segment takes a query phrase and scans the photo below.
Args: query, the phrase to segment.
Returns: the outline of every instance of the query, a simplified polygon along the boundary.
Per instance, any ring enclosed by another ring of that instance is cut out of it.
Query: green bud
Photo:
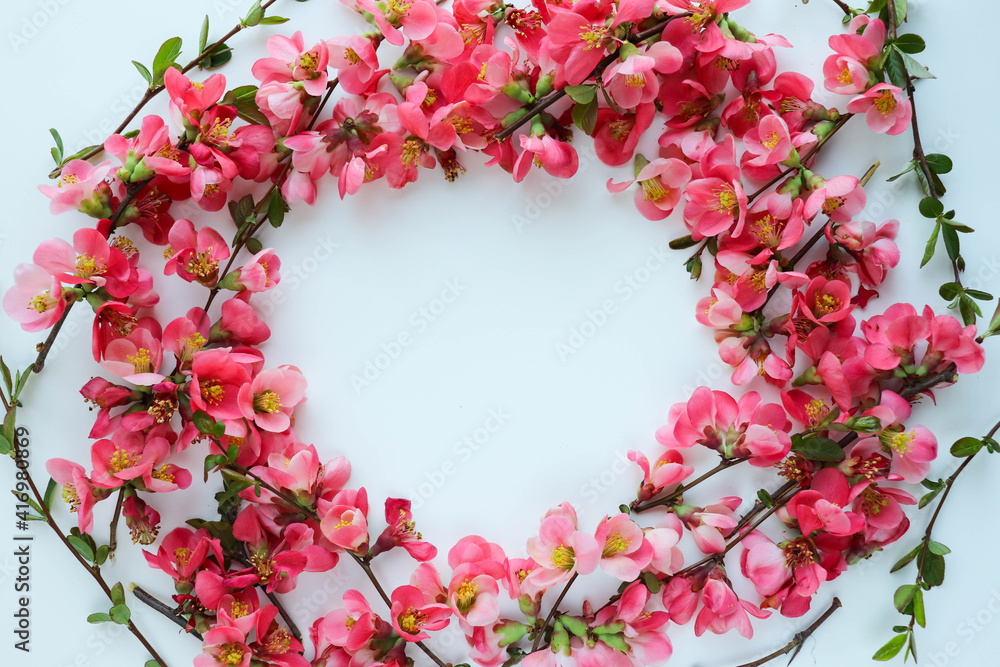
[[[560,621],[567,630],[578,637],[582,638],[586,636],[588,631],[588,626],[584,621],[576,617],[566,615],[560,616]]]
[[[239,285],[237,282],[240,276],[240,270],[236,269],[224,276],[217,284],[217,289],[222,289],[239,292],[246,288]]]
[[[554,78],[550,75],[545,75],[539,77],[535,87],[535,97],[542,97],[548,95],[553,89],[553,84]]]
[[[499,646],[504,647],[520,640],[528,633],[530,627],[521,623],[510,621],[497,626],[495,632],[501,636]]]
[[[607,635],[600,635],[600,641],[601,641],[611,648],[623,653],[627,653],[632,649],[625,640],[623,634],[611,634]]]

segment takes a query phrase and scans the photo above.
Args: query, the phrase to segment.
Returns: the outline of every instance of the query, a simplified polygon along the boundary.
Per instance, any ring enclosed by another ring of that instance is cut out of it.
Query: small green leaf
[[[116,623],[122,625],[128,625],[131,614],[129,608],[123,604],[117,604],[111,608],[109,612],[112,620]]]
[[[898,588],[894,594],[893,602],[895,607],[899,612],[904,613],[911,603],[915,594],[919,587],[915,584],[906,584]]]
[[[913,78],[921,79],[936,78],[930,71],[909,55],[898,48],[894,46],[893,49],[894,53],[898,53],[907,73]]]
[[[112,619],[110,615],[106,613],[94,613],[87,616],[88,623],[97,624],[97,623],[112,622]]]
[[[575,102],[579,104],[588,104],[596,97],[597,87],[592,85],[586,85],[566,86],[564,89],[565,93]]]
[[[276,25],[285,23],[289,21],[289,19],[284,17],[276,16],[270,17],[265,17],[260,20],[259,25]]]
[[[942,226],[940,222],[936,222],[931,235],[928,240],[926,245],[924,254],[919,267],[922,268],[928,263],[935,253],[938,237]]]
[[[945,300],[950,301],[956,298],[960,294],[962,293],[962,289],[961,285],[955,282],[949,282],[940,286],[939,291],[939,295]]]
[[[925,197],[920,201],[919,206],[920,213],[927,218],[934,219],[941,215],[944,211],[944,206],[939,200],[931,197]]]
[[[152,73],[152,83],[157,86],[162,84],[164,75],[167,69],[175,64],[175,60],[180,54],[182,46],[182,39],[179,37],[173,37],[168,39],[162,44],[154,58]]]
[[[217,422],[206,412],[198,409],[193,416],[193,422],[200,432],[209,435],[217,437],[223,437],[225,426],[221,422]]]
[[[963,437],[955,442],[950,449],[952,455],[958,458],[965,458],[974,455],[982,448],[984,443],[979,439],[972,437]]]
[[[906,34],[898,36],[894,43],[898,49],[905,53],[912,54],[920,53],[924,50],[926,45],[924,39],[915,34]]]
[[[267,209],[268,219],[272,227],[279,228],[282,224],[286,213],[290,210],[279,189],[275,188],[269,200]]]
[[[125,601],[125,597],[123,585],[119,582],[112,587],[111,592],[111,599],[114,605],[124,605]]]
[[[652,594],[658,593],[661,589],[662,584],[653,572],[646,572],[642,574],[642,579],[643,583]]]
[[[0,433],[0,455],[6,456],[12,451],[13,447],[12,445],[2,433]]]
[[[43,501],[46,508],[51,509],[55,493],[59,485],[54,481],[56,480],[50,478],[43,496]]]
[[[989,301],[993,299],[992,295],[986,292],[969,288],[965,288],[965,293],[969,296],[975,299],[983,301]]]
[[[902,59],[903,53],[892,48],[889,52],[885,62],[885,72],[889,82],[900,88],[906,88],[906,67]]]
[[[200,31],[198,47],[198,53],[201,54],[205,52],[207,45],[209,30],[209,16],[206,14]]]
[[[583,104],[574,104],[572,111],[572,117],[575,124],[587,135],[592,135],[596,128],[596,124],[598,113],[598,103],[595,96],[590,102]]]
[[[894,564],[889,573],[894,573],[900,570],[913,561],[922,548],[922,545],[918,545]]]
[[[907,168],[901,172],[887,179],[887,182],[892,182],[896,180],[907,173],[916,169],[916,165],[915,161],[911,160],[908,164]]]
[[[109,545],[101,545],[97,550],[95,559],[95,563],[100,566],[104,564],[108,558],[109,552]]]
[[[144,667],[162,667],[158,661],[154,660],[150,660],[145,663],[144,662]]]
[[[800,439],[797,444],[793,441],[792,451],[802,455],[810,460],[828,462],[843,461],[846,457],[845,451],[832,439],[824,438],[809,438],[807,439]]]
[[[956,231],[948,225],[942,225],[942,236],[944,240],[946,249],[950,259],[955,260],[960,256],[960,242]]]
[[[131,60],[132,63],[143,78],[151,87],[152,85],[152,76],[148,69],[141,63],[135,60]]]
[[[918,624],[922,627],[926,626],[925,612],[923,598],[923,589],[918,588],[915,593],[913,599],[913,615],[916,622]]]
[[[252,237],[246,241],[246,247],[251,253],[256,254],[261,251],[263,247],[261,241],[256,238]]]
[[[262,9],[260,0],[257,0],[251,8],[245,19],[243,19],[242,24],[245,27],[252,27],[258,25],[264,17],[264,10]]]
[[[67,538],[68,541],[79,554],[87,561],[93,562],[95,558],[95,553],[88,543],[80,537],[76,535],[69,535]]]
[[[759,489],[757,493],[757,497],[760,501],[765,507],[770,508],[774,506],[774,500],[770,493],[765,489]]]
[[[55,142],[56,147],[61,154],[64,150],[63,142],[59,133],[55,128],[50,128],[50,132]]]
[[[928,505],[931,502],[940,494],[944,487],[940,487],[933,490],[923,496],[920,500],[918,504],[918,509],[922,509]]]
[[[928,167],[936,174],[945,174],[950,172],[953,167],[953,162],[948,156],[941,154],[929,154],[925,156]]]
[[[951,550],[945,545],[939,542],[933,541],[928,542],[928,550],[932,553],[943,556],[951,553]]]
[[[945,576],[945,560],[943,555],[928,552],[920,567],[924,583],[931,587],[939,586],[943,583]]]
[[[901,634],[894,637],[882,647],[873,655],[872,659],[876,661],[888,661],[895,657],[901,651],[907,640],[907,634]]]

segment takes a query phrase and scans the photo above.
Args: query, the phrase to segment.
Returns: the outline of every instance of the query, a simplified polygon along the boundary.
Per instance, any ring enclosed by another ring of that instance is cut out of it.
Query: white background
[[[298,434],[328,457],[346,453],[373,500],[372,532],[381,531],[381,501],[387,496],[418,496],[417,527],[443,550],[468,533],[481,533],[518,556],[544,510],[566,499],[576,505],[585,528],[633,497],[638,475],[620,462],[629,448],[660,454],[652,436],[671,406],[700,384],[731,388],[709,332],[694,322],[694,304],[709,288],[710,267],[701,283],[688,282],[680,251],[641,268],[683,230],[679,219],[649,223],[634,210],[630,194],[610,195],[603,183],[628,177],[630,165],[614,171],[592,159],[589,140],[581,138],[581,172],[568,183],[536,171],[521,185],[470,155],[467,175],[452,185],[431,171],[401,192],[377,184],[341,203],[330,179],[315,208],[296,206],[282,229],[263,232],[264,244],[278,248],[283,264],[282,300],[264,295],[274,336],[264,347],[270,364],[295,363],[309,377],[309,402],[298,411]],[[50,169],[48,127],[58,127],[70,151],[103,140],[143,92],[131,58],[150,63],[159,43],[176,33],[188,43],[181,60],[189,59],[206,10],[216,37],[236,23],[249,2],[31,0],[10,6],[0,19],[6,161],[0,243],[0,290],[9,287],[13,268],[47,237],[67,237],[87,220],[74,213],[52,218],[37,188]],[[940,79],[920,84],[919,111],[928,151],[948,152],[955,162],[946,203],[979,232],[966,245],[967,285],[1000,293],[1000,244],[991,167],[997,142],[989,126],[997,101],[996,80],[983,46],[992,43],[998,12],[992,2],[934,3],[911,2],[911,27],[930,43],[920,58]],[[924,665],[995,665],[1000,579],[996,570],[998,489],[991,481],[996,462],[985,457],[962,476],[939,523],[936,538],[952,547],[946,585],[927,594],[929,628],[918,635]],[[0,652],[6,664],[54,667],[142,663],[148,656],[119,626],[86,624],[86,614],[107,609],[107,602],[44,525],[33,525],[31,654],[13,651],[13,501],[0,501]],[[912,569],[889,576],[889,566],[914,544],[930,513],[923,511],[904,540],[824,586],[805,619],[757,621],[754,642],[731,635],[695,639],[690,626],[672,629],[676,665],[730,665],[754,659],[782,645],[839,595],[845,605],[806,646],[797,665],[865,664],[902,618],[891,607],[892,590],[913,578]],[[816,169],[827,176],[862,173],[877,159],[884,164],[869,187],[868,219],[900,218],[903,259],[876,307],[901,299],[943,308],[935,289],[950,273],[942,252],[923,272],[916,265],[930,226],[916,213],[917,189],[911,178],[884,183],[908,159],[910,136],[872,136],[858,118],[827,147]],[[89,316],[77,308],[45,370],[24,398],[36,478],[46,481],[42,460],[56,455],[87,463],[91,419],[77,388],[99,370],[90,357]],[[779,63],[817,78],[827,52],[826,37],[842,29],[834,3],[758,0],[734,17],[756,33],[783,33],[797,48],[779,53]],[[916,407],[914,421],[934,428],[944,450],[958,436],[983,434],[1000,415],[993,389],[998,365],[991,357],[983,371],[940,393],[938,403]],[[252,82],[248,69],[270,33],[305,28],[307,42],[363,30],[363,23],[337,2],[277,2],[274,11],[293,20],[284,26],[255,29],[232,40],[237,56],[223,69],[232,86]],[[366,585],[349,562],[331,575],[305,575],[289,606],[302,626],[337,606],[343,590]],[[133,600],[134,617],[172,665],[189,664],[200,645]],[[108,580],[136,581],[165,599],[173,589],[168,578],[148,569],[123,530],[118,562],[105,570]],[[734,492],[752,499],[756,488],[774,483],[769,473],[741,468],[688,500],[704,504]],[[166,531],[191,515],[213,511],[198,478],[193,490],[158,502]],[[40,337],[0,317],[0,349],[11,366],[25,367]],[[562,359],[556,348],[610,298],[615,311],[578,352]],[[413,340],[368,386],[356,391],[351,379],[403,332]],[[158,313],[164,323],[204,296],[173,281]],[[483,426],[493,410],[505,414],[505,423],[473,454],[454,445]],[[413,562],[393,553],[376,565],[389,588],[406,581]],[[591,587],[577,586],[569,601],[604,600],[616,583],[597,574]],[[432,309],[450,280],[462,291],[435,321],[421,324],[420,308]],[[448,631],[432,642],[448,660],[462,661],[462,638]],[[105,540],[111,505],[97,510],[97,537]],[[210,220],[189,204],[175,206],[174,216]],[[944,476],[955,467],[945,454],[933,474]],[[1,487],[13,486],[12,465],[3,465]],[[183,459],[200,479],[198,456]],[[644,283],[629,293],[626,275]],[[76,519],[59,510],[66,528]]]

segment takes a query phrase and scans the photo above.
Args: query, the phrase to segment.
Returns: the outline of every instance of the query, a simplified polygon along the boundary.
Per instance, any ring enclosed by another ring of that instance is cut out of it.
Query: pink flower
[[[320,500],[321,529],[324,537],[337,547],[356,553],[363,554],[368,550],[368,526],[366,517],[368,509],[367,495],[364,489],[360,489],[352,499],[349,492],[341,492],[331,501]]]
[[[34,332],[50,328],[62,317],[66,305],[59,280],[44,269],[33,264],[19,264],[14,271],[14,285],[8,289],[3,298],[3,308],[9,317],[20,324],[23,331]]]
[[[89,534],[93,528],[93,507],[97,501],[107,496],[108,492],[101,488],[95,486],[86,475],[83,467],[75,463],[63,459],[55,458],[46,461],[46,470],[53,480],[63,488],[62,495],[63,500],[69,505],[69,511],[77,514],[78,525],[81,532]]]
[[[104,143],[105,151],[116,156],[123,165],[132,165],[123,167],[128,177],[121,179],[136,182],[149,178],[153,175],[161,175],[177,183],[185,182],[191,170],[187,163],[187,156],[176,148],[171,139],[170,129],[159,115],[149,115],[143,118],[139,134],[130,140],[119,134],[112,135]]]
[[[612,8],[612,4],[582,3],[570,9],[559,9],[547,24],[547,39],[553,48],[553,56],[560,62],[567,85],[578,85],[588,78],[595,67],[606,54],[608,48],[613,42],[612,31],[606,23],[606,19]]]
[[[643,480],[640,484],[637,499],[641,501],[650,500],[666,489],[674,487],[692,474],[694,467],[683,465],[683,459],[680,453],[672,449],[667,449],[651,467],[647,458],[641,452],[628,451],[628,458],[636,463],[643,472]]]
[[[250,376],[247,370],[242,364],[248,361],[248,355],[230,354],[230,348],[216,348],[195,353],[192,363],[190,390],[192,407],[197,410],[202,410],[218,420],[243,418],[243,413],[238,397],[243,386],[250,384]]]
[[[107,239],[95,229],[83,228],[74,233],[72,245],[60,239],[52,239],[42,242],[36,250],[33,258],[36,263],[62,282],[69,284],[89,284],[105,288],[114,298],[126,298],[136,289],[136,277],[125,255],[118,249],[109,245]]]
[[[660,220],[666,218],[680,201],[683,190],[690,180],[692,173],[690,168],[684,161],[674,158],[659,158],[649,163],[639,171],[634,180],[616,184],[609,180],[607,188],[613,192],[621,191],[636,181],[641,186],[635,192],[635,205],[643,216],[651,220]]]
[[[521,182],[527,174],[532,164],[540,167],[553,176],[560,178],[568,178],[575,174],[579,164],[577,152],[570,144],[557,140],[546,134],[540,137],[521,135],[520,140],[522,152],[517,158],[513,170],[513,175],[515,182]]]
[[[391,608],[390,612],[393,629],[405,640],[411,642],[421,641],[430,638],[428,631],[436,631],[445,627],[449,624],[452,611],[448,605],[436,603],[425,603],[421,591],[413,586],[401,586],[393,591],[391,598]]]
[[[260,82],[279,81],[300,81],[305,92],[314,97],[321,96],[325,91],[327,84],[327,66],[329,59],[327,42],[319,42],[306,51],[302,34],[299,30],[289,38],[281,35],[274,35],[267,39],[267,49],[272,57],[261,59],[254,63],[252,73]]]
[[[150,473],[155,462],[151,457],[145,455],[145,447],[141,436],[137,438],[131,437],[123,437],[120,442],[104,439],[96,441],[91,448],[91,457],[93,469],[91,477],[95,486],[110,489],[118,488],[130,481]]]
[[[165,536],[159,547],[156,555],[146,551],[142,552],[150,567],[161,570],[172,577],[177,583],[193,584],[195,576],[209,557],[213,557],[218,565],[224,562],[220,541],[216,539],[211,539],[206,529],[193,530],[186,527],[178,527]]]
[[[575,574],[588,574],[594,571],[598,565],[601,557],[601,547],[594,537],[577,529],[575,512],[570,509],[548,514],[542,520],[539,536],[528,539],[527,548],[533,560],[539,565],[539,569],[529,575],[537,585],[547,588],[566,580]]]
[[[667,41],[658,41],[643,51],[634,48],[624,47],[619,53],[619,58],[604,71],[602,79],[609,93],[618,105],[627,109],[633,109],[641,103],[651,102],[656,98],[659,88],[658,74],[669,74],[678,70],[682,63],[683,57],[680,51]]]
[[[222,303],[221,317],[214,327],[213,336],[228,340],[232,345],[245,345],[256,346],[268,339],[271,334],[270,329],[267,325],[259,316],[253,306],[248,303],[245,297],[238,295]]]
[[[344,607],[332,612],[318,621],[318,634],[333,645],[345,648],[352,653],[358,651],[367,645],[376,632],[375,621],[377,617],[372,611],[369,604],[361,592],[354,590],[348,590],[343,597]]]
[[[406,37],[412,40],[421,40],[431,35],[437,25],[437,14],[435,4],[427,0],[411,0],[407,4],[393,3],[379,5],[373,0],[356,0],[356,5],[372,16],[379,30],[389,43],[400,47],[405,43],[401,30],[405,31]]]
[[[110,372],[133,384],[149,386],[161,382],[165,377],[157,372],[162,363],[163,355],[159,337],[145,327],[137,326],[128,335],[110,341],[103,350],[101,366]]]
[[[249,667],[254,654],[252,650],[244,643],[247,639],[244,633],[234,627],[219,625],[205,633],[203,643],[203,652],[194,658],[194,667]]]
[[[38,186],[39,191],[50,199],[50,211],[53,215],[76,209],[95,218],[109,218],[112,213],[110,195],[103,181],[111,174],[113,168],[110,160],[94,165],[84,160],[75,159],[69,161],[63,166],[60,177],[55,186],[45,185]]]
[[[891,84],[880,83],[850,101],[847,106],[847,110],[852,113],[865,113],[868,126],[873,132],[897,135],[905,131],[909,126],[912,115],[912,106],[910,102],[904,95],[901,89]]]
[[[454,570],[451,582],[447,591],[447,603],[463,625],[471,628],[488,626],[499,619],[500,610],[498,601],[499,589],[496,578],[487,573],[482,567],[473,563],[463,563]]]
[[[864,91],[876,77],[868,70],[881,55],[886,36],[885,24],[879,19],[869,21],[867,16],[854,18],[850,25],[854,34],[836,35],[829,37],[829,45],[836,53],[827,58],[823,67],[826,89],[841,94],[855,94]],[[862,34],[857,34],[858,29],[863,26]]]
[[[672,575],[683,568],[684,558],[682,552],[677,546],[683,534],[683,526],[680,520],[673,514],[665,514],[655,527],[644,530],[644,535],[652,548],[652,555],[649,567],[653,572],[662,575]]]
[[[339,86],[347,93],[355,95],[361,94],[367,89],[378,67],[378,61],[377,54],[370,39],[357,35],[343,37],[337,37],[327,41],[331,66],[338,71]]]
[[[734,510],[743,502],[737,497],[725,497],[717,504],[707,506],[703,508],[686,505],[675,505],[675,514],[690,531],[698,549],[705,553],[711,554],[723,552],[726,545],[725,536],[735,528],[737,524]]]
[[[764,180],[777,174],[779,170],[778,165],[790,160],[797,161],[797,155],[793,158],[794,145],[788,127],[783,119],[776,115],[767,115],[753,128],[748,131],[743,138],[746,151],[741,160],[741,166],[753,179]]]
[[[692,237],[696,240],[717,235],[724,231],[731,231],[735,236],[741,232],[745,220],[748,199],[740,181],[740,172],[734,161],[734,139],[728,135],[724,141],[707,152],[701,161],[702,178],[691,181],[683,195],[687,202],[684,212],[684,221],[692,231]]]
[[[398,546],[402,547],[415,559],[419,561],[428,561],[433,559],[437,553],[436,547],[422,540],[422,535],[415,530],[411,508],[411,501],[405,499],[387,498],[385,504],[385,517],[388,525],[377,540],[370,553],[372,557]]]
[[[130,532],[133,543],[149,545],[155,541],[159,531],[160,516],[158,512],[146,503],[137,495],[130,495],[125,500],[122,507],[122,513]]]
[[[164,77],[164,83],[167,93],[170,98],[170,109],[178,124],[190,128],[199,127],[202,114],[216,103],[225,91],[226,83],[225,77],[220,74],[214,74],[210,76],[202,83],[191,82],[180,70],[172,67],[166,69]]]
[[[803,217],[810,222],[817,214],[821,212],[835,222],[844,223],[848,222],[864,208],[866,201],[866,194],[858,178],[848,175],[842,175],[824,181],[820,179],[807,199],[803,212]]]
[[[850,501],[850,485],[843,472],[834,468],[826,468],[819,471],[814,475],[809,489],[798,493],[788,502],[787,509],[789,517],[797,520],[801,532],[808,537],[815,531],[821,531],[837,536],[853,535],[864,528],[864,517],[844,509]]]
[[[852,449],[852,455],[865,456],[877,452],[884,452],[891,457],[891,470],[908,483],[918,483],[926,477],[930,463],[937,457],[937,441],[932,432],[923,426],[916,426],[907,430],[903,423],[911,414],[910,404],[895,392],[884,390],[879,404],[862,414],[877,417],[880,421],[882,429],[878,436],[865,438],[857,442]]]
[[[796,292],[795,299],[796,308],[807,318],[816,324],[829,325],[843,320],[849,316],[854,307],[851,301],[851,287],[847,282],[840,280],[829,280],[823,276],[817,276],[811,280],[806,289],[805,293]]]
[[[702,591],[701,600],[704,605],[695,622],[695,634],[700,637],[707,629],[716,634],[723,634],[734,628],[745,638],[752,638],[753,631],[749,618],[750,614],[757,618],[767,618],[771,613],[758,609],[755,605],[740,599],[728,584],[724,580],[724,570],[715,569],[707,580]]]
[[[602,549],[600,565],[608,574],[622,581],[630,581],[636,578],[639,574],[651,561],[653,554],[652,545],[645,539],[642,529],[631,520],[628,514],[621,513],[612,517],[606,517],[598,526],[595,536],[597,543]]]
[[[263,371],[256,376],[251,383],[240,386],[237,400],[243,417],[253,422],[261,429],[274,432],[282,432],[289,429],[293,408],[304,400],[304,393],[307,383],[300,371],[295,366],[283,366]]]
[[[900,257],[900,251],[894,240],[898,232],[899,222],[895,220],[888,220],[878,228],[874,223],[862,221],[853,221],[827,228],[828,239],[838,244],[853,256],[857,264],[847,267],[856,272],[862,284],[867,287],[876,287],[884,282],[889,270],[898,264]]]
[[[217,231],[210,227],[205,227],[195,232],[192,221],[185,219],[178,219],[169,232],[169,247],[167,251],[169,258],[164,269],[165,274],[170,275],[176,274],[188,282],[197,281],[206,286],[213,286],[218,276],[220,261],[228,258],[230,253],[228,244]]]

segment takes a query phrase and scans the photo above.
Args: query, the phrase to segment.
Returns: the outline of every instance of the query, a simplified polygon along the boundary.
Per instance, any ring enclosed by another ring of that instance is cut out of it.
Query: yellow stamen
[[[120,447],[116,447],[112,455],[109,460],[110,465],[114,472],[120,472],[136,465],[142,458],[141,454],[137,454],[126,451]]]
[[[473,584],[470,580],[466,580],[460,586],[456,594],[456,605],[463,613],[467,611],[475,601],[478,589],[478,585]]]
[[[255,412],[262,413],[267,413],[271,414],[280,412],[281,404],[280,396],[274,391],[268,390],[259,394],[255,394],[253,401],[253,405]]]
[[[891,90],[884,90],[879,93],[874,102],[874,106],[883,116],[887,116],[894,111],[897,106],[896,99]]]
[[[602,558],[609,558],[625,551],[631,546],[631,542],[619,532],[615,532],[606,539],[602,554]]]
[[[551,559],[553,563],[558,569],[569,570],[575,565],[575,553],[573,548],[564,545],[560,545],[553,550]]]
[[[218,662],[227,665],[237,665],[242,664],[243,660],[244,652],[243,648],[237,645],[228,644],[222,646],[217,658]]]
[[[135,373],[148,373],[153,371],[151,355],[150,351],[144,348],[140,348],[134,355],[128,355],[127,358],[128,362],[133,366]]]

